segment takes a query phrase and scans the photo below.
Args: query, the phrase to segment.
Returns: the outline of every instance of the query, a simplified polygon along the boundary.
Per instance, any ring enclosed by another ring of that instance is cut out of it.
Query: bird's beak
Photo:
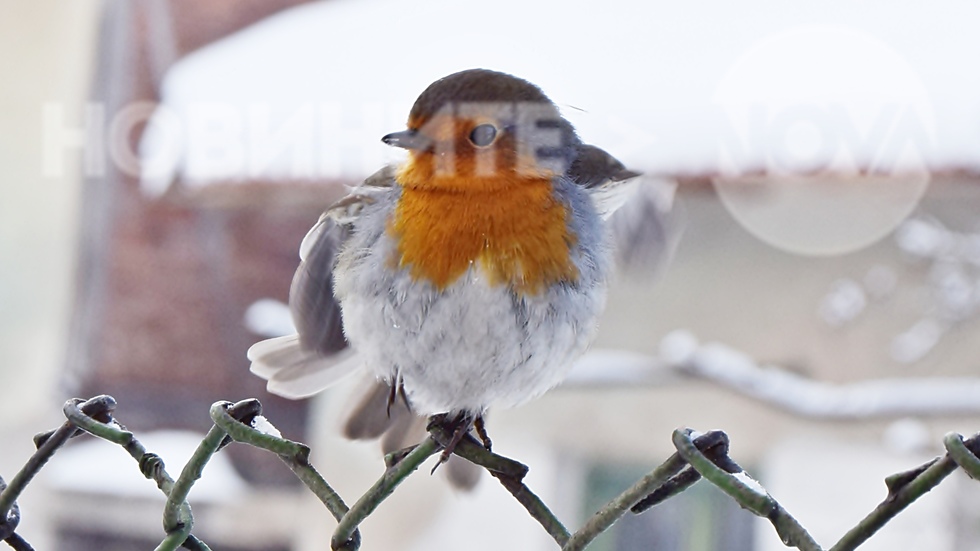
[[[385,144],[406,149],[420,151],[426,150],[430,148],[432,144],[431,140],[417,130],[411,129],[399,132],[391,133],[384,136],[382,140]]]

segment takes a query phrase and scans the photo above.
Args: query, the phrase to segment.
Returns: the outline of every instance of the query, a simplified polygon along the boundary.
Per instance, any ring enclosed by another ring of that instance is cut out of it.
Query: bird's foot
[[[464,412],[453,415],[448,413],[434,415],[429,419],[428,428],[439,426],[453,434],[445,446],[436,465],[432,469],[433,474],[440,465],[447,462],[460,442],[469,435],[470,431],[475,429],[485,448],[490,451],[491,442],[486,432],[483,417]]]

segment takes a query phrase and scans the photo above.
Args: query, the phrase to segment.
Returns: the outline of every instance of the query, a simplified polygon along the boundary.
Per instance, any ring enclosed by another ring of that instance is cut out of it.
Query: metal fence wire
[[[350,508],[309,462],[309,447],[260,430],[254,420],[261,415],[261,404],[256,399],[215,403],[209,411],[214,424],[175,480],[166,470],[162,458],[146,450],[133,434],[115,420],[116,401],[106,394],[89,400],[71,399],[62,408],[68,420],[59,428],[34,437],[36,452],[9,483],[0,480],[0,539],[16,551],[33,551],[32,546],[16,531],[22,514],[15,502],[46,462],[73,437],[86,433],[122,446],[135,459],[143,476],[154,481],[167,498],[163,513],[165,535],[155,551],[171,551],[181,548],[199,551],[211,550],[205,543],[191,533],[195,522],[186,498],[211,457],[233,441],[248,444],[275,453],[319,499],[338,523],[331,539],[331,550],[358,550],[361,540],[358,526],[424,461],[443,449],[453,435],[435,423],[429,430],[429,436],[418,445],[385,456],[386,471]],[[680,428],[673,433],[674,454],[594,514],[581,528],[571,534],[544,503],[522,481],[529,467],[491,452],[472,439],[465,439],[454,449],[456,454],[484,468],[504,486],[564,551],[582,550],[626,513],[639,514],[686,490],[702,478],[721,489],[745,509],[770,521],[784,544],[805,551],[825,550],[766,490],[729,457],[729,437],[722,431],[703,433]],[[940,483],[959,466],[973,479],[980,479],[980,432],[966,439],[951,432],[944,439],[946,454],[915,468],[886,478],[887,497],[828,551],[849,551],[857,548],[911,503]]]

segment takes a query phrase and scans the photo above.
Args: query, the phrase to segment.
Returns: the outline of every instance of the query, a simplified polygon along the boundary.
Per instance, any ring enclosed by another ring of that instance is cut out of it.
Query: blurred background
[[[489,421],[496,451],[531,465],[528,483],[571,528],[668,456],[673,428],[724,429],[732,438],[731,454],[825,546],[833,542],[885,497],[884,477],[939,455],[945,432],[975,433],[980,425],[980,338],[980,76],[967,69],[980,42],[965,7],[950,2],[921,6],[834,1],[800,7],[759,0],[676,5],[659,2],[501,2],[467,7],[444,0],[73,0],[0,1],[0,164],[5,198],[0,204],[0,409],[0,473],[9,480],[32,453],[31,435],[60,425],[63,400],[106,393],[120,401],[117,416],[176,473],[208,428],[211,402],[257,397],[285,437],[310,443],[317,468],[351,502],[383,472],[378,445],[340,439],[339,419],[360,381],[352,380],[311,400],[293,402],[270,395],[248,369],[245,351],[255,341],[290,331],[284,308],[301,238],[328,204],[383,164],[400,158],[378,138],[402,127],[410,105],[429,82],[457,70],[480,66],[517,74],[543,87],[583,136],[645,174],[642,198],[629,206],[654,224],[618,222],[617,235],[627,243],[595,346],[564,386],[520,409],[493,412]],[[162,498],[121,449],[93,439],[79,439],[56,456],[20,501],[24,519],[19,530],[37,549],[67,551],[151,549],[161,540]],[[198,536],[221,551],[324,549],[335,523],[276,457],[234,445],[211,462],[192,494]],[[554,545],[503,489],[485,476],[472,493],[453,491],[438,474],[414,476],[363,525],[364,549],[551,549]],[[758,551],[783,549],[773,530],[706,483],[642,515],[627,518],[593,545],[597,550]],[[959,471],[889,524],[861,549],[980,550],[980,491]]]

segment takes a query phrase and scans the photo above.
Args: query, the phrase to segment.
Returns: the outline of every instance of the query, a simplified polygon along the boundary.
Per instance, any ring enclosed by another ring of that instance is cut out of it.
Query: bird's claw
[[[461,441],[470,434],[470,430],[475,430],[485,448],[489,451],[491,447],[491,441],[486,432],[483,416],[475,416],[466,412],[461,412],[454,415],[448,413],[433,415],[426,426],[430,430],[438,426],[453,435],[445,445],[438,461],[431,471],[433,474],[437,468],[448,461]]]

